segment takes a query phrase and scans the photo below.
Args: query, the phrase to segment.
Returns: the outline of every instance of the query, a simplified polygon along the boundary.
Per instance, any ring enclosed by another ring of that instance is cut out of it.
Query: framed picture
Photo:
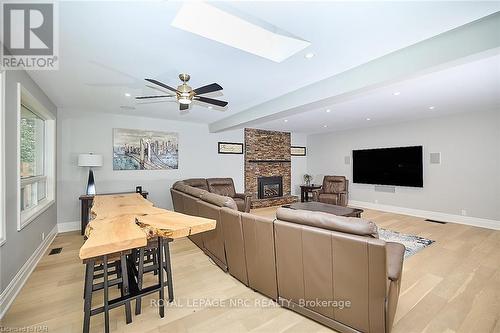
[[[178,133],[130,129],[125,129],[115,128],[113,131],[113,170],[169,170],[178,169]]]
[[[218,143],[218,153],[221,154],[243,154],[243,147],[244,147],[243,143],[220,142],[218,142]]]
[[[306,156],[306,147],[296,146],[291,146],[291,156]]]

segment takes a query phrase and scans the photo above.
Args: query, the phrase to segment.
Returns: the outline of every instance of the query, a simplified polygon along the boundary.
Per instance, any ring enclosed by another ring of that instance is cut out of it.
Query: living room
[[[0,331],[93,332],[229,331],[368,332],[495,332],[500,330],[500,136],[500,7],[499,1],[427,2],[203,2],[83,1],[34,3],[2,2],[2,46],[0,76],[1,139],[0,216]]]

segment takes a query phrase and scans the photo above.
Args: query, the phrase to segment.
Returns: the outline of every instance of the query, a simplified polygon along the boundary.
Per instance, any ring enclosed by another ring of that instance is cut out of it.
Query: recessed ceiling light
[[[306,53],[305,56],[306,59],[310,59],[314,57],[314,53],[310,52],[308,53]]]
[[[332,110],[328,109],[327,108],[326,113],[330,113],[331,111]]]
[[[435,108],[435,106],[429,106],[430,111],[431,110],[434,110]]]
[[[372,119],[370,118],[366,118],[367,121],[370,121]]]
[[[288,119],[284,119],[284,122],[288,122]]]
[[[208,106],[208,109],[213,109],[213,107],[212,106]]]
[[[276,62],[280,62],[310,46],[311,43],[296,37],[289,33],[269,24],[244,15],[229,8],[220,9],[221,5],[215,5],[204,2],[189,1],[184,3],[177,13],[171,24],[172,26],[218,42],[271,60]]]
[[[323,125],[324,128],[327,128],[329,126],[327,125]]]
[[[128,93],[123,94],[127,97],[131,97],[131,95],[132,94]]]
[[[401,92],[397,91],[392,94],[395,96],[397,96],[401,94],[399,93]]]

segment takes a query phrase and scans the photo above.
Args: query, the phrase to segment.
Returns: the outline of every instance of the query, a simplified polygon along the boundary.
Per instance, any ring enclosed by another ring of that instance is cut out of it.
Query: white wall
[[[308,170],[318,179],[327,174],[345,175],[352,180],[352,166],[344,163],[344,156],[351,156],[352,150],[357,149],[417,145],[424,145],[424,188],[396,187],[396,193],[388,193],[376,192],[373,185],[350,184],[350,200],[394,206],[457,215],[461,215],[463,209],[471,217],[500,221],[500,111],[492,112],[473,112],[391,125],[308,136],[309,155],[308,160]],[[434,165],[429,163],[429,152],[441,152],[441,165]]]
[[[307,172],[307,156],[292,156],[291,159],[291,194],[300,196],[300,185],[304,183],[303,179],[303,175]],[[308,153],[307,148],[307,135],[303,133],[291,133],[291,146],[306,146],[306,154]]]
[[[68,223],[67,228],[74,228],[81,217],[78,197],[85,192],[88,170],[77,166],[77,156],[81,153],[91,152],[104,155],[104,167],[94,169],[97,193],[104,193],[126,191],[134,191],[136,185],[142,185],[150,194],[149,198],[157,207],[171,208],[170,187],[175,181],[192,177],[232,177],[238,192],[244,192],[244,155],[225,155],[217,153],[217,141],[244,142],[243,129],[213,134],[208,132],[208,124],[198,124],[135,116],[122,115],[81,110],[60,109],[58,121],[59,150],[58,167],[58,224]],[[112,128],[127,128],[179,132],[179,170],[129,171],[112,171]],[[302,175],[306,169],[305,159],[294,157],[292,164],[292,179],[300,181]],[[306,135],[292,135],[292,144],[305,145]],[[298,188],[298,185],[292,183],[292,188]]]

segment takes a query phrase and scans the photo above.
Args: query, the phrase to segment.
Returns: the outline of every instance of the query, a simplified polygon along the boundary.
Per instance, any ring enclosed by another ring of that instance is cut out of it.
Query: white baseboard
[[[57,234],[57,224],[47,235],[43,242],[41,243],[30,257],[17,273],[12,280],[7,286],[0,296],[0,320],[1,320],[11,305],[17,295],[18,294],[44,254],[56,236]]]
[[[57,225],[58,231],[58,233],[62,233],[67,232],[80,230],[81,226],[81,222],[79,221],[75,221],[73,222],[58,223]]]
[[[359,201],[349,200],[349,206],[371,209],[394,213],[413,216],[441,221],[445,222],[456,223],[491,229],[496,230],[500,230],[500,221],[480,218],[468,216],[464,216],[445,213],[429,211],[395,206]]]

